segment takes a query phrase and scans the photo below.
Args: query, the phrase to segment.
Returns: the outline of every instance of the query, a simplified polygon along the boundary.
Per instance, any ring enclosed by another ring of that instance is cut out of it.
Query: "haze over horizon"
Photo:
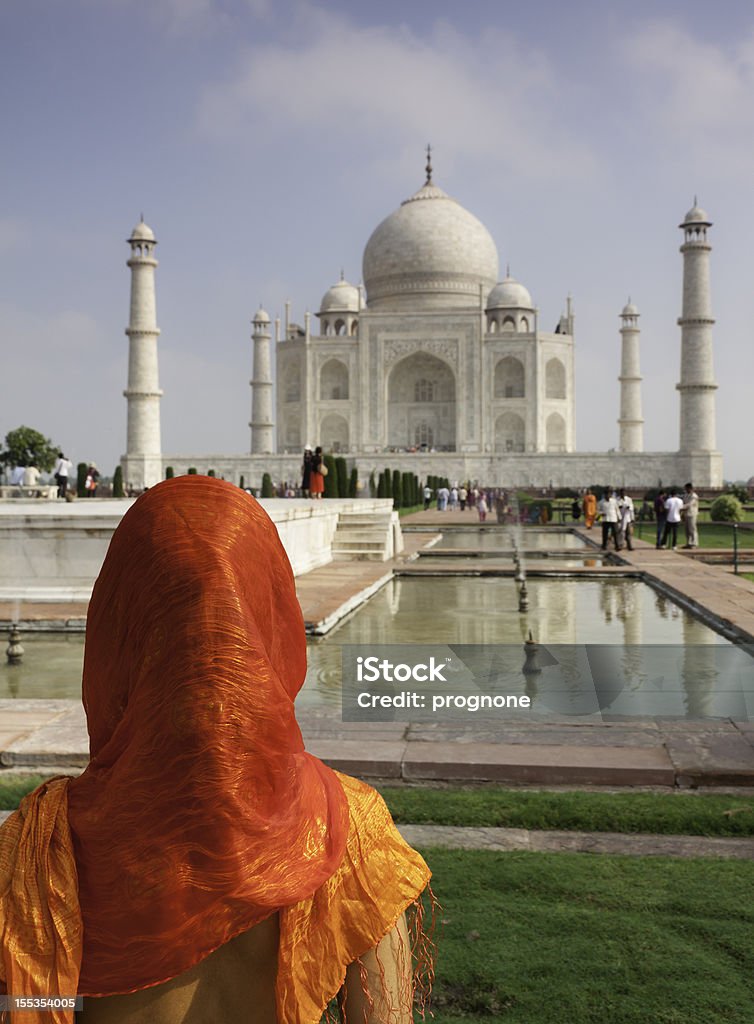
[[[363,249],[375,226],[423,183],[426,142],[433,144],[434,181],[484,222],[497,244],[502,277],[506,266],[533,294],[542,330],[553,330],[570,292],[575,306],[577,449],[603,451],[618,445],[619,312],[629,297],[639,306],[646,450],[677,450],[682,264],[680,222],[696,197],[714,223],[710,232],[718,443],[728,481],[754,476],[745,417],[753,375],[750,238],[754,236],[754,8],[740,0],[725,3],[719,18],[698,0],[607,5],[594,0],[517,4],[480,0],[471,4],[260,0],[9,0],[0,10],[4,202],[0,210],[0,331],[5,359],[0,390],[0,438],[22,423],[43,431],[77,461],[93,460],[109,476],[125,448],[129,233],[142,212],[158,238],[157,291],[163,451],[168,455],[249,451],[251,319],[260,302],[274,318],[289,299],[299,324],[341,274],[359,284]]]

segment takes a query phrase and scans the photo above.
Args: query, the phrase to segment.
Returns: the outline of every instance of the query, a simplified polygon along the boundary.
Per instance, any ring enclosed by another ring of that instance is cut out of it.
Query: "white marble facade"
[[[376,228],[365,248],[363,268],[366,302],[360,289],[341,279],[325,293],[318,313],[319,333],[287,323],[277,339],[277,452],[298,453],[306,443],[321,444],[323,449],[363,455],[386,451],[485,453],[566,453],[574,450],[573,317],[569,310],[553,333],[540,332],[536,309],[527,290],[508,275],[498,284],[498,252],[486,228],[470,213],[431,182],[429,173],[425,185]]]

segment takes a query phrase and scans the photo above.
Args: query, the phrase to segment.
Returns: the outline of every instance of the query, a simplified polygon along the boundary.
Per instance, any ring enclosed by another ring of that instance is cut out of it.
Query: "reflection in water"
[[[504,550],[512,551],[514,537],[522,551],[533,550],[584,550],[586,545],[582,538],[575,534],[507,527],[499,529],[493,528],[486,530],[445,530],[435,549],[471,549],[479,551]]]
[[[636,579],[609,579],[527,578],[530,607],[525,614],[518,611],[518,590],[512,578],[449,577],[418,578],[406,577],[392,581],[324,638],[310,640],[308,680],[297,702],[303,706],[340,706],[341,644],[514,644],[515,669],[523,690],[568,714],[606,710],[615,715],[722,716],[748,718],[754,707],[746,708],[746,700],[754,701],[751,665],[741,651],[670,601]],[[0,663],[0,698],[79,698],[84,644],[82,635],[24,635],[25,659],[19,667]],[[523,674],[524,644],[530,630],[540,647],[549,644],[572,645],[560,651],[557,671],[548,665],[538,674]],[[609,681],[595,697],[591,668],[582,645],[607,645],[602,663]],[[662,660],[659,650],[653,652],[649,663],[643,645],[679,645]],[[622,685],[613,686],[613,675]]]

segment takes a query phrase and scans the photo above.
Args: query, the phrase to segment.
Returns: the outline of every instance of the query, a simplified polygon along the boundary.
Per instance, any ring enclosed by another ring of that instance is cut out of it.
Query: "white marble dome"
[[[488,296],[487,305],[487,310],[503,307],[533,309],[533,304],[529,291],[508,274],[505,279],[494,287]]]
[[[155,242],[155,235],[151,228],[142,219],[134,228],[131,234],[129,241],[146,241]]]
[[[637,307],[634,303],[629,300],[627,304],[623,308],[621,315],[622,317],[631,316],[639,316],[639,311]]]
[[[329,288],[323,297],[320,306],[319,314],[349,312],[358,313],[360,308],[360,297],[358,288],[342,278],[338,282]]]
[[[269,324],[271,321],[270,316],[261,305],[255,314],[252,322],[255,324]]]
[[[700,207],[695,202],[694,206],[687,213],[683,222],[682,227],[689,224],[702,224],[707,226],[711,226],[711,222],[707,213]]]
[[[494,241],[482,223],[441,189],[429,181],[376,227],[366,246],[363,258],[363,276],[369,309],[428,309],[479,306],[480,284],[485,294],[495,285],[498,273],[498,256]]]

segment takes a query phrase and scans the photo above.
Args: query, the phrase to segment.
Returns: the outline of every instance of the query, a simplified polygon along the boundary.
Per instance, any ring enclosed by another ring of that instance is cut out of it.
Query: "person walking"
[[[665,504],[667,500],[668,496],[664,490],[660,490],[654,500],[654,508],[656,523],[656,548],[658,549],[662,546],[665,529],[667,514]]]
[[[681,520],[681,511],[683,507],[683,501],[673,488],[665,503],[666,517],[665,526],[662,539],[661,546],[664,546],[669,539],[671,550],[677,550],[677,542],[678,526]]]
[[[626,494],[625,489],[621,488],[618,498],[619,519],[618,534],[621,546],[625,546],[629,550],[633,550],[633,525],[635,518],[635,506],[632,498]]]
[[[437,491],[438,499],[438,511],[443,512],[447,510],[448,501],[450,494],[449,489],[444,485]]]
[[[65,499],[68,489],[69,477],[73,464],[70,460],[66,458],[63,452],[59,450],[57,461],[54,468],[54,478],[58,486],[57,497]]]
[[[487,499],[485,492],[481,492],[477,502],[477,508],[480,523],[485,523],[488,509]]]
[[[583,509],[586,528],[590,530],[592,528],[597,512],[597,499],[591,489],[587,489],[583,499]]]
[[[686,540],[686,549],[692,549],[698,547],[698,530],[697,526],[699,507],[699,500],[691,482],[685,484],[685,492],[683,504],[683,511]]]
[[[458,492],[458,494],[460,505],[460,509],[462,512],[465,511],[468,496],[468,492],[465,486],[461,486]]]
[[[617,528],[619,519],[619,512],[617,500],[613,491],[608,487],[599,503],[599,511],[602,528],[602,550],[607,551],[610,538],[612,538],[615,550],[620,550]]]
[[[451,511],[456,511],[458,507],[459,493],[457,488],[454,484],[450,491],[450,507]]]
[[[429,507],[431,501],[432,495],[432,490],[427,483],[423,489],[424,506],[424,510],[427,511]]]

